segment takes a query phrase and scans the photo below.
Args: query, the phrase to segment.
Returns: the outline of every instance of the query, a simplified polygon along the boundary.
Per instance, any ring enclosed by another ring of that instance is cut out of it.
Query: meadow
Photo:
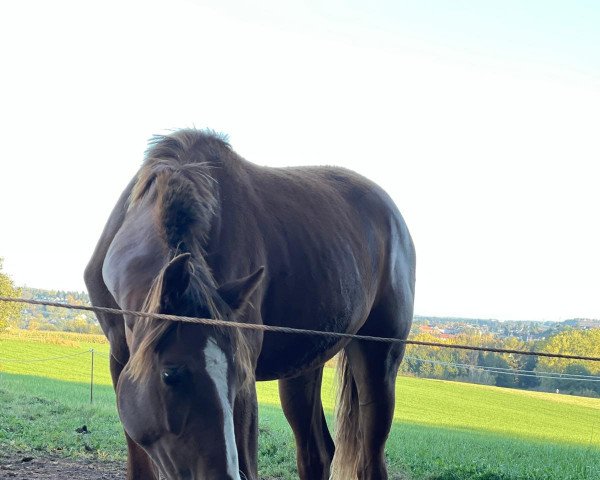
[[[387,446],[387,456],[392,478],[419,480],[540,480],[544,479],[587,480],[600,478],[600,400],[554,394],[531,392],[452,382],[398,377],[395,421]],[[108,346],[103,337],[71,334],[14,332],[0,334],[0,450],[59,454],[72,457],[92,456],[103,459],[121,460],[125,458],[124,442],[115,406],[108,368]],[[276,382],[258,383],[260,407],[260,476],[287,480],[296,478],[293,437],[280,409]],[[333,369],[327,368],[324,375],[323,398],[329,422],[333,408],[334,388]],[[94,403],[90,404],[91,348],[94,352]],[[80,434],[75,431],[85,424],[90,434]]]

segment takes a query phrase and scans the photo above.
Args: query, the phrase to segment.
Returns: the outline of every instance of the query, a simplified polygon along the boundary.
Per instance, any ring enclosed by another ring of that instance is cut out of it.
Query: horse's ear
[[[162,289],[161,294],[161,306],[172,304],[178,300],[189,286],[190,278],[190,269],[189,262],[191,257],[191,253],[183,253],[173,258],[165,268],[163,275]]]
[[[221,297],[233,311],[240,309],[248,300],[252,293],[253,293],[264,277],[264,267],[261,266],[253,273],[247,276],[223,284],[219,287],[218,292]]]

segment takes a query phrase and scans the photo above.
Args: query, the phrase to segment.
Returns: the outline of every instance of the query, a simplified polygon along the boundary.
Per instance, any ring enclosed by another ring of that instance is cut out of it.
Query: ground
[[[69,459],[53,456],[33,456],[22,454],[7,455],[0,453],[0,480],[63,480],[67,478],[81,480],[123,480],[125,476],[125,463],[96,460],[92,459]],[[265,478],[261,480],[278,480],[274,478]]]
[[[67,478],[85,480],[121,480],[125,478],[125,465],[121,463],[102,461],[91,459],[80,459],[74,460],[51,456],[33,456],[22,454],[4,455],[0,454],[0,480],[30,480],[34,479],[51,480],[63,480]]]

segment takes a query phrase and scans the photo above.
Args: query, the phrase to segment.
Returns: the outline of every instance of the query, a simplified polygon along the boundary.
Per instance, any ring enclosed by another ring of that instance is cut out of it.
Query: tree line
[[[21,307],[19,304],[3,302],[0,302],[0,331],[8,326],[11,319],[18,317]],[[18,297],[21,293],[19,289],[15,287],[14,283],[10,277],[2,271],[3,265],[3,258],[0,257],[0,296],[9,297]]]
[[[513,354],[503,354],[413,345],[408,345],[406,351],[406,357],[401,366],[401,373],[420,377],[462,381],[506,387],[564,393],[600,397],[600,362],[592,362]],[[600,357],[600,329],[579,330],[575,329],[568,329],[544,339],[527,341],[514,337],[502,338],[498,336],[479,332],[474,329],[451,338],[441,339],[434,335],[426,333],[416,333],[409,338],[415,340],[453,344],[464,344],[485,347],[567,354]],[[584,378],[595,376],[598,378]]]
[[[9,327],[32,330],[67,331],[81,333],[91,333],[98,334],[102,331],[93,313],[41,305],[26,305],[14,303],[0,302],[0,331]],[[90,305],[88,294],[84,292],[53,290],[47,290],[25,287],[16,287],[12,279],[2,271],[3,260],[0,256],[0,296],[11,297],[21,297],[29,299],[66,303],[78,305]]]
[[[21,308],[20,314],[12,326],[23,329],[34,330],[59,331],[82,333],[102,334],[101,329],[94,314],[90,312],[40,305],[26,305]],[[21,287],[21,297],[38,300],[90,306],[89,296],[85,292],[54,290],[49,290]]]

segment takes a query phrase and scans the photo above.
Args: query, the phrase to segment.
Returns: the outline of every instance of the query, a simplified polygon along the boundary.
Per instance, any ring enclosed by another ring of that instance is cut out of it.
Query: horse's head
[[[253,372],[249,353],[242,334],[236,329],[160,320],[144,319],[134,327],[130,342],[132,356],[119,379],[117,390],[119,414],[127,434],[147,452],[167,479],[194,479],[239,480],[238,463],[233,412],[235,398]],[[262,268],[249,276],[221,286],[213,299],[206,300],[205,292],[199,292],[202,286],[196,284],[189,253],[174,258],[162,271],[149,293],[147,305],[148,311],[206,318],[215,314],[215,302],[222,302],[217,307],[232,319],[236,319],[264,275]]]

